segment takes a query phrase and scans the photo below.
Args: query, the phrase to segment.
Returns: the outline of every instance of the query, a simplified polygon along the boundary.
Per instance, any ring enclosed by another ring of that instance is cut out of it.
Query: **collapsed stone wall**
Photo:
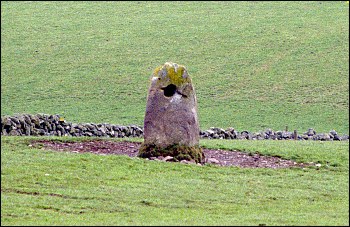
[[[112,124],[102,123],[97,124],[93,123],[79,123],[79,124],[67,122],[58,115],[40,114],[33,115],[31,114],[21,114],[23,115],[7,116],[1,116],[1,135],[18,136],[68,136],[79,137],[83,136],[90,137],[111,137],[115,138],[136,137],[143,137],[143,127],[132,125],[125,126]],[[216,127],[212,127],[209,129],[204,131],[200,130],[200,138],[205,139],[235,139],[258,140],[264,140],[268,139],[273,140],[309,140],[332,141],[338,141],[349,140],[349,135],[339,135],[334,129],[327,133],[317,133],[314,129],[310,128],[307,132],[300,134],[294,132],[284,131],[274,131],[270,129],[263,131],[254,133],[245,130],[240,132],[232,128],[224,129]]]
[[[273,140],[309,140],[332,141],[336,141],[349,140],[349,135],[340,135],[334,130],[332,130],[328,133],[317,133],[313,128],[309,128],[307,132],[300,134],[294,132],[286,131],[274,131],[271,129],[266,129],[265,131],[257,132],[241,131],[240,133],[233,128],[229,128],[225,130],[220,128],[212,127],[208,130],[200,132],[200,138],[217,139],[235,139],[258,140],[262,140],[266,139]]]

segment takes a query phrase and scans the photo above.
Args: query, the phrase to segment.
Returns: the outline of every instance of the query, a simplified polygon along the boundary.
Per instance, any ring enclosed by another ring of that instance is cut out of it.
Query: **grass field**
[[[17,113],[43,113],[64,115],[68,121],[80,123],[85,122],[143,125],[149,76],[156,67],[170,61],[185,65],[192,76],[198,98],[200,127],[204,130],[212,126],[225,128],[233,127],[240,131],[244,130],[255,131],[267,129],[282,130],[286,125],[303,133],[312,126],[317,132],[327,132],[333,129],[341,133],[349,133],[349,5],[345,2],[73,2],[1,2],[1,115],[10,115]]]
[[[277,141],[232,141],[202,140],[202,146],[212,147],[222,146],[226,149],[242,148],[252,151],[258,150],[263,154],[278,153],[280,156],[302,162],[318,162],[323,164],[320,168],[264,169],[245,169],[234,167],[200,166],[133,159],[125,156],[102,156],[91,154],[60,153],[27,147],[30,140],[39,138],[27,137],[2,137],[1,166],[2,181],[1,186],[1,225],[253,225],[328,225],[347,225],[349,221],[349,142],[288,141]],[[67,141],[74,138],[62,138]]]
[[[156,67],[170,61],[185,65],[192,78],[197,94],[200,127],[204,130],[210,127],[233,127],[237,130],[259,131],[268,128],[281,131],[285,126],[303,132],[312,127],[318,132],[327,132],[334,129],[341,134],[349,134],[349,4],[343,1],[331,2],[86,2],[11,2],[1,1],[1,115],[12,115],[16,113],[42,113],[63,115],[67,121],[78,123],[82,122],[143,125],[149,76]],[[281,169],[244,169],[236,167],[199,166],[132,159],[122,156],[101,156],[90,154],[60,153],[29,147],[30,141],[43,138],[33,137],[1,137],[1,225],[268,225],[349,225],[349,141],[326,142],[314,141],[274,141],[200,140],[200,146],[274,155],[297,161],[321,163],[321,167]],[[47,139],[80,141],[87,138],[61,138],[51,137]]]

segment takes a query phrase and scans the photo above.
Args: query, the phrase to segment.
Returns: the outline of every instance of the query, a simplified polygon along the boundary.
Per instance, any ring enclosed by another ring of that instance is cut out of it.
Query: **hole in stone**
[[[164,90],[164,94],[166,97],[170,97],[174,95],[176,91],[176,86],[173,84],[168,85],[167,87],[163,88]]]

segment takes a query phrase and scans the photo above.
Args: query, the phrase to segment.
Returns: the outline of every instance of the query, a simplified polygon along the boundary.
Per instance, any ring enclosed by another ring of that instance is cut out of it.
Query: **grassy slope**
[[[142,124],[149,76],[155,67],[167,61],[172,61],[186,65],[194,81],[198,98],[201,128],[205,129],[211,126],[227,127],[232,126],[239,130],[282,129],[286,125],[301,132],[312,126],[317,131],[327,131],[333,128],[342,133],[348,133],[349,83],[349,7],[343,2],[180,2],[1,2],[1,116],[17,113],[63,113],[68,121],[79,122]],[[57,153],[28,148],[27,143],[30,138],[1,137],[1,225],[8,225],[182,225],[259,225],[346,225],[349,221],[349,142],[334,143],[283,141],[233,141],[201,140],[201,146],[243,150],[281,156],[303,162],[310,161],[323,163],[321,169],[301,169],[283,170],[226,168],[189,166],[172,163],[147,162],[143,160],[112,156],[99,156],[88,154]]]
[[[193,78],[198,98],[201,129],[206,129],[212,126],[223,127],[234,127],[238,130],[256,131],[268,128],[279,130],[288,125],[291,130],[306,131],[310,126],[320,133],[334,129],[341,133],[349,133],[349,6],[343,2],[76,2],[1,2],[1,115],[11,115],[15,113],[36,113],[63,114],[69,122],[82,122],[132,124],[142,125],[143,121],[149,77],[155,67],[168,61],[184,64]]]
[[[39,138],[17,137],[1,137],[1,162],[1,225],[87,225],[257,225],[261,224],[274,225],[346,225],[349,221],[349,180],[348,176],[349,166],[349,142],[329,142],[292,143],[284,145],[279,141],[267,141],[259,146],[263,155],[280,151],[281,156],[289,158],[296,156],[301,161],[311,161],[325,163],[330,160],[329,166],[324,165],[319,169],[312,168],[302,169],[247,169],[189,165],[132,159],[124,156],[102,156],[91,154],[58,153],[28,147],[29,140]],[[253,151],[260,141],[248,144],[244,141],[235,141],[235,143],[223,143],[226,149],[232,149],[236,147],[245,147]],[[218,140],[202,140],[204,147],[217,146]],[[62,138],[66,140],[74,140],[71,138]]]

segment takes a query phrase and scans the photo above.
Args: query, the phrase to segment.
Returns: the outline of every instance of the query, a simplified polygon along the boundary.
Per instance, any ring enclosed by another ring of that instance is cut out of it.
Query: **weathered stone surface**
[[[162,66],[156,68],[152,76],[148,96],[144,124],[144,139],[146,144],[154,144],[163,147],[175,144],[178,144],[192,146],[197,145],[199,141],[199,126],[197,114],[197,103],[194,88],[191,80],[184,66],[173,63],[166,63]]]
[[[167,156],[163,158],[163,161],[168,161],[173,160],[173,157],[169,156]]]
[[[144,123],[144,144],[140,150],[141,156],[147,156],[146,152],[152,152],[148,149],[154,146],[158,148],[169,148],[174,145],[190,147],[196,147],[195,150],[191,150],[190,155],[195,151],[201,152],[201,149],[198,147],[200,135],[199,124],[197,114],[197,102],[194,87],[185,67],[174,63],[168,62],[161,66],[157,67],[154,71],[152,75],[148,92],[146,109]],[[173,156],[174,154],[170,152],[168,155]],[[200,157],[196,162],[202,161]],[[174,158],[176,159],[176,154]]]
[[[207,163],[211,163],[218,164],[220,163],[217,159],[213,158],[208,158],[207,161]]]

